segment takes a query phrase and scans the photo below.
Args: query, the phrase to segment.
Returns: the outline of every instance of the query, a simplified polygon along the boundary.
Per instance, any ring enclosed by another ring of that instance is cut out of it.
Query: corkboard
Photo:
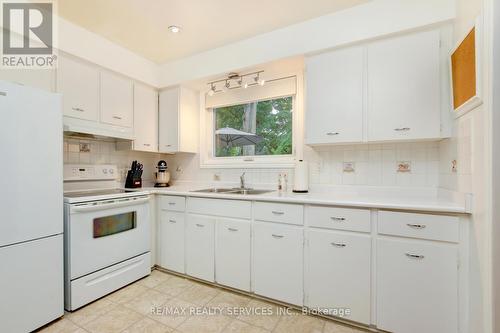
[[[453,53],[451,57],[452,69],[453,105],[455,110],[476,95],[476,65],[475,34],[475,29],[472,29],[471,31]]]

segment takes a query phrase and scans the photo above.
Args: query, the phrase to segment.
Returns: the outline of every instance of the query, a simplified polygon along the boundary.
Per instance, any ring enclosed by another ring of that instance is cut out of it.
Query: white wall
[[[484,104],[453,122],[453,138],[441,142],[440,147],[441,160],[440,175],[440,186],[454,191],[472,193],[474,198],[470,243],[471,267],[471,278],[469,284],[471,291],[469,304],[470,328],[470,332],[492,332],[491,325],[491,277],[490,248],[491,220],[489,216],[490,207],[489,202],[490,198],[488,181],[489,167],[489,142],[488,115],[490,107],[488,101],[489,90],[488,65],[489,60],[488,49],[488,21],[484,25],[484,54],[482,60],[484,65],[483,72],[483,86],[485,91]],[[454,42],[460,41],[483,10],[483,0],[457,0],[457,18],[454,24]],[[457,159],[457,172],[451,172],[451,163],[453,159]]]
[[[57,19],[58,29],[58,49],[79,57],[96,64],[158,88],[159,80],[159,66],[155,63],[140,56],[96,34],[82,28],[60,17]]]
[[[493,332],[500,332],[500,225],[498,222],[500,218],[500,205],[496,204],[492,206],[492,247],[492,263],[493,267],[492,278],[493,284],[492,288],[493,294],[493,311],[492,315],[493,319]],[[492,147],[500,147],[500,116],[499,112],[500,108],[500,63],[497,61],[493,63],[492,92],[492,120],[490,124],[492,132]],[[493,33],[493,52],[492,59],[500,59],[500,2],[491,0],[487,5],[488,9],[492,7]],[[500,199],[500,178],[498,173],[492,172],[492,203],[498,203]],[[492,150],[492,170],[500,170],[500,154],[498,148]]]
[[[160,86],[163,87],[211,76],[276,60],[293,56],[311,53],[373,38],[378,38],[386,35],[447,21],[453,19],[455,15],[455,0],[374,0],[368,3],[296,24],[270,32],[161,65]]]

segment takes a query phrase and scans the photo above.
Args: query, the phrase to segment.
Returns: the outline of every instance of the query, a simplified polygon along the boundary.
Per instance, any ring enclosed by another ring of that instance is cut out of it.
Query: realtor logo
[[[3,29],[2,52],[2,61],[1,63],[3,68],[54,68],[57,57],[54,53],[54,5],[52,2],[39,2],[35,3],[17,2],[10,2],[2,2],[2,25]]]

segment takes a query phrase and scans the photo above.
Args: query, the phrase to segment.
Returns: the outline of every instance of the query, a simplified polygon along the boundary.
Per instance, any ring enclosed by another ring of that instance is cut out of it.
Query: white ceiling
[[[370,0],[197,0],[58,0],[59,15],[76,24],[157,63],[163,63],[214,48],[292,24],[364,3]],[[171,34],[166,27],[176,25],[183,27],[180,34]]]

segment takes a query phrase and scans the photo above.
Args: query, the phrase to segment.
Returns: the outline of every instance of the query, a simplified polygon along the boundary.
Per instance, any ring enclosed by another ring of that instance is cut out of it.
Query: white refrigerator
[[[61,96],[36,89],[2,81],[0,81],[0,231],[0,332],[22,333],[31,331],[63,315],[63,180],[63,136],[61,102]]]

